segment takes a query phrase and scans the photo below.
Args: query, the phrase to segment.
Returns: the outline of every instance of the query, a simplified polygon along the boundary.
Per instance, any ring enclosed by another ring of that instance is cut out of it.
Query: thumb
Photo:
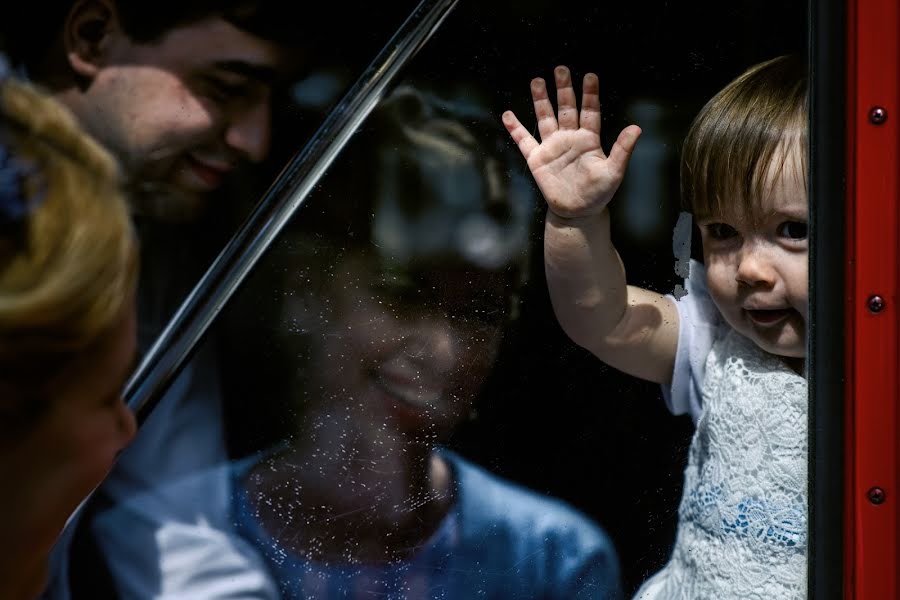
[[[623,130],[619,135],[610,152],[608,159],[612,170],[624,174],[633,151],[640,136],[643,131],[636,125],[630,125]]]

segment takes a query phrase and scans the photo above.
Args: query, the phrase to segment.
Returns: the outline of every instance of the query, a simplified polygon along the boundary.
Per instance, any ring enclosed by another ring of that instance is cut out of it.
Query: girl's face
[[[104,478],[112,466],[116,456],[134,436],[136,429],[134,416],[122,401],[121,390],[131,368],[136,346],[136,318],[133,304],[129,304],[122,320],[89,350],[76,357],[48,387],[54,393],[50,409],[16,451],[27,462],[37,481],[32,505],[44,531],[35,533],[54,538],[74,509]]]
[[[312,368],[317,385],[312,387],[322,398],[308,398],[312,404],[318,403],[335,418],[344,419],[349,429],[370,430],[372,440],[399,435],[408,440],[434,443],[448,436],[455,425],[469,413],[473,402],[495,359],[510,293],[500,277],[484,271],[436,267],[419,270],[387,267],[375,257],[355,255],[339,262],[325,294],[318,295],[325,306],[318,312],[320,337]]]
[[[756,215],[729,217],[720,216],[703,219],[698,223],[702,237],[707,280],[711,296],[727,323],[769,353],[788,358],[801,358],[805,356],[808,308],[808,208],[804,174],[799,152],[795,150],[786,154],[779,152],[772,158],[770,196],[763,200]]]

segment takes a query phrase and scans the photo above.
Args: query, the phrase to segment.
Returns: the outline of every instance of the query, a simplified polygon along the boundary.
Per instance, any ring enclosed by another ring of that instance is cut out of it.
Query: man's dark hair
[[[362,2],[293,2],[286,0],[157,0],[153,2],[129,0],[114,0],[121,27],[128,36],[137,42],[151,43],[163,37],[169,30],[210,17],[220,17],[252,35],[286,46],[313,50],[327,43],[346,52],[349,40],[368,31],[382,29],[394,31],[414,4],[410,1],[384,3]],[[37,63],[49,49],[54,47],[74,0],[33,0],[24,2],[15,2],[8,8],[4,8],[0,26],[0,44],[15,62],[27,65]]]
[[[258,37],[286,45],[306,45],[310,36],[323,27],[311,27],[308,32],[303,25],[311,20],[320,21],[324,18],[335,16],[335,8],[327,9],[328,3],[302,3],[273,0],[157,0],[153,2],[143,2],[121,1],[116,3],[120,24],[127,35],[136,41],[149,43],[157,40],[174,27],[185,25],[212,16],[220,16],[237,27]]]
[[[372,217],[380,211],[396,210],[394,226],[402,228],[390,237],[411,240],[424,225],[416,225],[426,212],[445,215],[440,221],[449,227],[453,218],[476,217],[496,225],[499,236],[506,243],[528,229],[533,208],[532,189],[524,175],[520,156],[493,113],[473,98],[444,98],[427,90],[406,85],[398,88],[380,104],[356,133],[320,183],[322,198],[313,198],[300,212],[281,237],[316,235],[318,260],[332,244],[340,252],[349,247],[364,249],[375,243],[384,246],[373,238],[376,227]],[[462,156],[469,157],[477,174],[477,186],[469,187],[473,182],[456,182],[451,195],[437,182],[429,179],[434,162],[448,166],[463,162]],[[527,249],[513,243],[511,256],[501,261],[504,268],[518,272],[527,268]],[[451,254],[442,258],[463,259],[459,248],[446,247]],[[396,202],[396,208],[388,209],[381,204],[387,194]],[[403,226],[412,227],[412,231],[401,232]],[[436,244],[436,238],[430,237],[428,245]],[[459,234],[447,239],[461,239]]]

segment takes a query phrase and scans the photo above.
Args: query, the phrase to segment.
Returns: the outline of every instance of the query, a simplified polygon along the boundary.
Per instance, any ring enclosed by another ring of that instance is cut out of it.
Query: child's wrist
[[[556,224],[571,227],[579,227],[585,225],[590,224],[609,219],[609,214],[608,210],[605,205],[599,212],[593,212],[581,215],[572,215],[564,216],[554,212],[552,208],[548,207],[547,215],[547,219]]]

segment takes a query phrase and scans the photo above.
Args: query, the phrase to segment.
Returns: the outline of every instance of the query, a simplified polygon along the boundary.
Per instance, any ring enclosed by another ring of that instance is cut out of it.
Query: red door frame
[[[848,64],[847,245],[849,269],[847,275],[847,361],[846,450],[845,597],[860,600],[882,600],[898,597],[898,454],[898,306],[898,183],[900,134],[900,3],[896,0],[848,0]]]

